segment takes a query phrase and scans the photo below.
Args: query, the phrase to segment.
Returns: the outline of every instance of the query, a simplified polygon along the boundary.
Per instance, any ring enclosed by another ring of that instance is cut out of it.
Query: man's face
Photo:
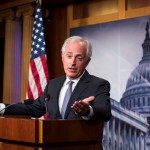
[[[90,60],[90,59],[86,57],[86,48],[85,44],[79,41],[73,41],[75,42],[68,43],[66,47],[66,49],[62,54],[62,59],[64,70],[67,76],[72,80],[78,78],[83,72],[88,64]]]

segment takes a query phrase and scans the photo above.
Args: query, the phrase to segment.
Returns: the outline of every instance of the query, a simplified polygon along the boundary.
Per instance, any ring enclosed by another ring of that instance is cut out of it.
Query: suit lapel
[[[52,91],[54,91],[53,96],[54,107],[56,110],[58,115],[59,114],[60,115],[59,107],[58,103],[59,95],[60,90],[66,78],[64,75],[63,77],[58,80],[57,81],[55,85],[53,86],[54,90]]]

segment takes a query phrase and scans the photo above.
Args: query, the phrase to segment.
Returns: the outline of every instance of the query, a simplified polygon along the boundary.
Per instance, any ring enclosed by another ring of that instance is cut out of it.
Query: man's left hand
[[[91,102],[92,101],[96,98],[93,96],[91,96],[82,100],[76,101],[74,103],[71,107],[78,115],[83,116],[87,116],[90,112],[90,107],[89,106]]]

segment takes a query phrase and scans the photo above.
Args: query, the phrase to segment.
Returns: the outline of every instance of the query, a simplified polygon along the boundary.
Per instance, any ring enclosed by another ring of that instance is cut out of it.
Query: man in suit
[[[111,113],[110,96],[109,91],[110,93],[110,85],[108,81],[94,76],[89,74],[85,68],[87,66],[91,59],[92,52],[92,48],[90,42],[81,37],[77,36],[72,36],[65,41],[62,47],[62,59],[64,70],[66,75],[62,77],[56,78],[49,81],[46,87],[42,96],[33,101],[33,103],[29,105],[22,103],[11,105],[7,107],[3,104],[0,105],[1,109],[4,110],[0,112],[5,115],[29,115],[36,118],[41,116],[48,112],[52,120],[53,119],[87,119],[85,120],[92,119],[100,119],[104,121],[108,121],[111,117]],[[72,93],[69,100],[66,104],[66,108],[64,108],[64,103],[67,98],[64,99],[66,91],[69,87]]]

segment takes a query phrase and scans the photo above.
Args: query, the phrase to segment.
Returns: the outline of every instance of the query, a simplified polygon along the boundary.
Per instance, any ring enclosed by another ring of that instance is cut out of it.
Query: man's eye
[[[77,60],[81,60],[79,61],[83,60],[83,57],[77,57]]]
[[[71,58],[72,56],[71,55],[67,55],[67,58]]]

